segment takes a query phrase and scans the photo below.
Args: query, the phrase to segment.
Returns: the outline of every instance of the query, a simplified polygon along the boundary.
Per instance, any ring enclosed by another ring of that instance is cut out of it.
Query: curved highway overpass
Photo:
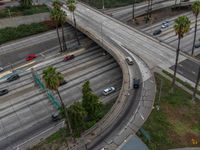
[[[83,134],[81,139],[75,144],[70,148],[75,149],[98,149],[105,146],[111,149],[115,149],[131,134],[135,134],[142,125],[149,115],[152,109],[155,95],[155,85],[154,78],[150,70],[149,66],[141,59],[139,55],[133,53],[132,48],[130,49],[124,43],[117,39],[111,34],[116,33],[117,28],[116,25],[122,26],[128,28],[124,25],[115,20],[84,4],[78,3],[77,6],[77,10],[75,13],[77,24],[78,29],[89,37],[97,43],[111,54],[119,64],[122,70],[123,76],[123,84],[118,98],[116,102],[108,114],[99,122],[93,127]],[[138,91],[133,89],[133,78],[140,78],[142,82],[141,87]],[[72,15],[67,9],[64,4],[62,8],[67,14],[68,22],[73,24],[72,19]],[[126,56],[132,57],[135,62],[134,66],[129,66],[125,61]],[[110,25],[110,21],[115,23],[114,26]],[[51,7],[51,4],[48,5]],[[120,38],[120,35],[117,36]]]

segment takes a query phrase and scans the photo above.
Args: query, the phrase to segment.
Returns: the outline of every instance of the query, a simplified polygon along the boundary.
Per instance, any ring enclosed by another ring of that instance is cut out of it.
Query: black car
[[[136,77],[133,81],[133,87],[134,89],[138,89],[140,85],[140,79],[136,79]]]
[[[199,48],[200,47],[200,43],[196,44],[195,43],[195,48]]]
[[[59,121],[61,118],[61,116],[59,112],[54,112],[56,113],[53,113],[51,117],[52,117],[52,121]]]
[[[60,86],[64,85],[68,82],[64,80],[60,82]]]
[[[0,90],[0,96],[2,96],[8,93],[9,92],[8,89],[2,89],[4,90]]]
[[[161,29],[157,29],[159,30],[155,30],[153,33],[154,37],[156,35],[158,35],[162,32]]]
[[[18,74],[14,74],[12,75],[8,78],[7,79],[8,82],[11,82],[20,78]]]

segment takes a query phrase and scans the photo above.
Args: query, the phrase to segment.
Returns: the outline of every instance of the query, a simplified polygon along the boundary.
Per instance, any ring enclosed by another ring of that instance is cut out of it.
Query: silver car
[[[1,73],[4,69],[5,68],[0,67],[0,71]]]
[[[114,92],[115,92],[115,88],[113,87],[109,87],[103,90],[103,95],[105,95],[105,96],[110,94]]]

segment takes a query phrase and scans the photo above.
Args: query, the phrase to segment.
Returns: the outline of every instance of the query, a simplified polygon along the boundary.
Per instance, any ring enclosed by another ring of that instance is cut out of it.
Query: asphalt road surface
[[[27,71],[22,74],[21,75],[20,79],[9,83],[0,83],[0,89],[7,88],[10,92],[6,95],[0,97],[0,142],[0,149],[11,149],[21,143],[30,138],[36,134],[39,133],[53,125],[55,125],[55,123],[51,121],[51,114],[56,111],[52,106],[47,97],[45,93],[36,87],[34,85],[30,69],[26,68]],[[35,70],[41,75],[43,69],[50,65],[56,67],[58,71],[60,71],[68,82],[67,84],[60,87],[59,90],[64,101],[66,105],[72,104],[73,102],[81,99],[81,87],[84,81],[90,80],[92,89],[101,99],[104,102],[117,98],[118,93],[120,89],[122,80],[121,70],[114,60],[110,55],[102,55],[103,50],[98,47],[91,47],[90,50],[87,50],[82,53],[77,54],[75,59],[68,62],[63,62],[63,56],[59,56],[45,61],[36,65]],[[103,89],[110,86],[116,87],[116,92],[108,96],[103,96],[102,93]],[[57,95],[55,94],[57,98],[58,99]]]
[[[16,62],[24,60],[25,61],[26,56],[29,54],[35,53],[35,54],[39,53],[43,53],[44,54],[56,51],[59,52],[59,48],[57,36],[55,29],[47,32],[35,35],[14,41],[10,42],[0,45],[0,66],[3,67],[7,66],[8,65],[16,63]],[[77,43],[75,39],[74,28],[71,26],[67,24],[64,31],[65,33],[65,37],[68,48],[72,47],[75,43],[77,46]],[[81,33],[79,33],[79,37],[83,42],[85,36]]]

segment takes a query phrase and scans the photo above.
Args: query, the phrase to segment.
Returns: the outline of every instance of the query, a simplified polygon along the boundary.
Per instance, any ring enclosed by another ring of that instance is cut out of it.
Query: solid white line
[[[17,149],[15,150],[20,149],[18,148],[25,144],[36,138],[45,133],[53,129],[54,128],[56,127],[51,127],[47,129],[34,136],[20,144],[15,147],[14,149]],[[63,127],[64,121],[61,122],[55,126],[60,126],[60,124],[62,128]]]

